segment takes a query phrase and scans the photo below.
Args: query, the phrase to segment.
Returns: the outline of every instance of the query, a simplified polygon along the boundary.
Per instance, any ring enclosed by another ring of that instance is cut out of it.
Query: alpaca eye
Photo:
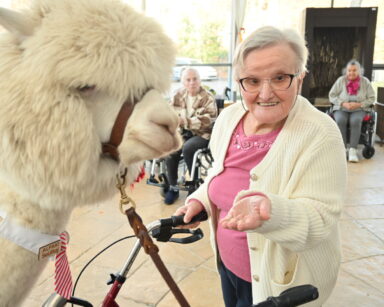
[[[80,86],[76,88],[77,92],[84,98],[91,97],[95,93],[96,87],[95,85],[83,85],[85,86]]]
[[[87,85],[79,87],[76,89],[81,93],[87,93],[91,92],[95,89],[95,85]]]

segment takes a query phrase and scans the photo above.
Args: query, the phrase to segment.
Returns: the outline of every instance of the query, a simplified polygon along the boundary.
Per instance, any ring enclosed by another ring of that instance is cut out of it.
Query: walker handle
[[[183,225],[186,225],[183,220],[184,219],[184,215],[181,215],[177,216],[173,216],[170,218],[160,219],[161,226],[168,226],[175,227]],[[204,210],[203,210],[192,218],[192,220],[187,224],[193,224],[193,223],[207,220],[208,218],[207,212]]]
[[[298,286],[288,289],[284,291],[278,296],[274,297],[270,297],[265,301],[253,306],[254,307],[295,307],[317,299],[319,295],[317,288],[313,286],[308,284],[309,285],[304,285]]]

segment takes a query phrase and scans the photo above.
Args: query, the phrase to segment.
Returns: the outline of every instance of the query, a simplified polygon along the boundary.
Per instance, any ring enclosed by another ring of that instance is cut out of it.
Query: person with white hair
[[[233,63],[235,79],[239,85],[243,103],[235,103],[221,112],[214,126],[210,143],[214,163],[202,185],[186,199],[185,205],[178,209],[175,214],[185,214],[184,219],[186,223],[203,210],[207,210],[211,231],[211,240],[220,276],[225,307],[243,307],[263,301],[270,296],[276,296],[289,288],[305,284],[311,284],[318,288],[319,299],[304,306],[321,306],[330,295],[337,279],[341,257],[338,226],[346,187],[346,166],[344,146],[340,132],[335,122],[326,114],[319,111],[306,99],[299,94],[306,71],[307,51],[304,39],[294,30],[281,30],[274,27],[262,27],[254,32],[238,46]],[[186,227],[196,227],[199,223],[195,223]]]
[[[347,63],[344,75],[338,78],[332,87],[329,93],[329,99],[333,107],[333,114],[336,121],[342,134],[345,147],[347,147],[349,143],[348,158],[348,162],[358,162],[357,147],[359,142],[361,131],[362,122],[365,115],[375,101],[375,92],[369,80],[362,75],[362,68],[359,62],[355,60],[352,60]],[[349,123],[350,133],[349,140],[348,138],[347,127]]]
[[[184,143],[182,149],[169,155],[166,159],[166,173],[169,185],[163,188],[162,193],[164,196],[164,202],[169,205],[174,203],[179,198],[179,189],[177,184],[178,176],[178,167],[180,158],[182,153],[188,168],[189,174],[191,174],[194,154],[197,150],[208,146],[213,124],[217,116],[218,111],[214,96],[201,85],[200,75],[196,69],[192,67],[187,67],[182,73],[181,80],[183,87],[177,91],[172,100],[171,104],[179,116],[181,133],[184,139]],[[195,177],[190,180],[197,179],[197,171]]]

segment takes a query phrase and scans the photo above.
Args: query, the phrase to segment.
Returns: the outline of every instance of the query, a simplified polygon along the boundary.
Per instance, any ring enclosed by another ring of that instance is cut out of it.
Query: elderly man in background
[[[179,115],[180,121],[180,127],[184,142],[182,149],[172,154],[166,158],[166,167],[167,177],[169,185],[163,189],[164,201],[167,204],[172,204],[179,198],[179,189],[177,184],[178,176],[178,166],[181,154],[182,154],[187,165],[189,173],[192,174],[192,166],[194,153],[199,149],[207,147],[211,133],[214,120],[216,119],[218,112],[215,99],[211,93],[201,86],[201,82],[199,74],[197,70],[193,68],[187,68],[183,71],[181,79],[183,87],[177,91],[172,100],[171,104]],[[192,180],[197,178],[191,178]]]

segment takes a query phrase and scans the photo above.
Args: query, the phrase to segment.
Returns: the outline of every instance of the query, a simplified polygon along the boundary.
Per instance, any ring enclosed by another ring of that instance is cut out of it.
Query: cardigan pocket
[[[272,267],[271,274],[271,288],[273,295],[278,295],[289,288],[300,285],[307,284],[311,279],[308,275],[309,270],[306,267],[305,263],[300,255],[293,252],[289,257],[289,258],[285,265],[275,270]]]

